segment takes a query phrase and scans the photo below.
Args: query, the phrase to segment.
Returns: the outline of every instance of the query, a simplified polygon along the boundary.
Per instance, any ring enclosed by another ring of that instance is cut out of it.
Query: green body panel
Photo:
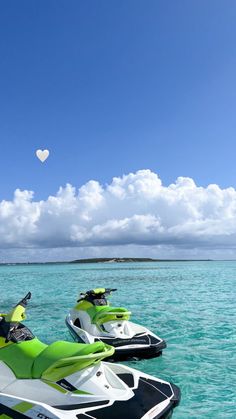
[[[77,346],[77,349],[71,357],[65,357],[65,353],[63,356],[54,357],[55,362],[52,362],[52,357],[50,363],[48,362],[49,366],[45,371],[41,371],[43,380],[57,381],[78,371],[91,366],[99,362],[106,357],[113,355],[114,351],[113,347],[106,345],[102,342],[96,342],[92,344],[76,344],[70,343],[68,344]],[[44,366],[47,365],[47,358],[45,364],[41,358],[41,363],[43,362]],[[61,341],[56,343],[62,343]],[[73,349],[71,345],[71,351]]]
[[[14,406],[14,410],[15,410],[19,412],[24,413],[26,412],[35,406],[34,404],[27,402],[24,401]]]
[[[76,310],[82,310],[86,311],[92,306],[93,308],[93,306],[90,302],[83,300],[79,302],[74,308]]]
[[[65,394],[69,391],[67,390],[66,390],[58,384],[51,382],[52,381],[43,380],[44,384],[45,383],[56,390],[64,394]]]
[[[105,288],[95,288],[94,290],[93,288],[93,293],[96,294],[100,295],[98,294],[104,294],[106,290]]]
[[[12,343],[11,341],[7,342],[6,343],[6,338],[4,337],[0,337],[0,349],[4,347],[6,347],[12,344]]]
[[[125,308],[119,307],[110,307],[109,305],[103,306],[96,306],[91,303],[87,301],[84,300],[80,302],[75,306],[76,311],[77,310],[81,310],[85,311],[89,314],[91,321],[91,323],[100,325],[106,322],[112,321],[116,321],[129,320],[130,316],[130,312]]]
[[[25,311],[25,307],[21,306],[22,305],[17,305],[17,306],[13,308],[13,309],[10,313],[5,315],[5,319],[7,322],[11,322],[16,323],[21,322],[21,321],[26,319]]]
[[[51,381],[56,381],[100,361],[106,357],[111,356],[114,352],[114,348],[101,342],[96,342],[92,344],[83,344],[60,341],[55,342],[48,346],[39,341],[36,337],[34,339],[18,343],[12,343],[8,346],[4,347],[0,349],[0,361],[3,361],[13,372],[17,378],[22,379],[33,378],[38,379],[42,378]]]
[[[4,362],[13,372],[17,378],[32,378],[32,369],[35,358],[48,346],[41,342],[36,338],[19,343],[12,343],[0,349],[0,360]]]
[[[82,356],[92,354],[96,352],[103,352],[105,349],[105,345],[101,342],[97,342],[93,344],[84,344],[61,341],[59,341],[51,344],[42,352],[39,355],[35,360],[33,367],[33,378],[40,378],[43,373],[50,367],[54,365],[58,361],[64,361],[64,359],[67,359],[67,364],[74,364],[73,358]]]
[[[96,309],[96,313],[92,319],[92,323],[94,323],[100,325],[107,322],[112,321],[118,321],[129,320],[130,316],[130,311],[129,313],[127,309],[119,307],[118,308],[114,307],[104,306],[94,306]]]

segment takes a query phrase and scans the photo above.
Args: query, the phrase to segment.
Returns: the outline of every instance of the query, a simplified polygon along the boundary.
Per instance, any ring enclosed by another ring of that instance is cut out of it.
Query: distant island
[[[125,257],[121,258],[96,258],[80,259],[69,262],[72,263],[115,263],[134,262],[155,262],[159,261],[157,259],[147,258],[130,258]]]
[[[69,262],[70,263],[118,263],[137,262],[173,262],[182,261],[186,262],[193,261],[188,259],[184,260],[164,259],[143,258],[130,258],[124,257],[122,258],[96,258],[80,259]],[[209,259],[207,260],[201,260],[204,261],[208,261]]]
[[[71,261],[66,261],[44,262],[0,262],[0,266],[4,266],[25,265],[49,265],[70,264],[82,264],[89,263],[87,264],[96,263],[116,263],[149,262],[203,262],[212,261],[212,259],[164,259],[142,258],[138,258],[125,257],[121,258],[93,258],[79,259]]]

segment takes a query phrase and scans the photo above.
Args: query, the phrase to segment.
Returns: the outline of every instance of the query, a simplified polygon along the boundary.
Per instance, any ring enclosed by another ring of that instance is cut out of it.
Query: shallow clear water
[[[30,290],[33,297],[29,305],[27,324],[39,338],[49,343],[57,339],[71,339],[64,322],[66,313],[74,304],[79,292],[99,286],[119,288],[112,298],[112,304],[128,307],[133,313],[133,320],[146,326],[167,340],[168,347],[160,358],[129,363],[129,365],[179,385],[182,392],[181,403],[173,415],[174,419],[195,418],[236,418],[235,396],[236,360],[235,349],[236,335],[235,331],[236,317],[235,291],[236,281],[236,262],[212,262],[179,262],[108,264],[85,264],[0,266],[0,311],[7,311]]]

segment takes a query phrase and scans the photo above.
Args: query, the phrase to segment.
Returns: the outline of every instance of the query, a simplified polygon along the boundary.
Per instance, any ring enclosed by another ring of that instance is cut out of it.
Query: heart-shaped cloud
[[[41,162],[43,162],[48,158],[49,154],[49,150],[45,149],[46,150],[42,150],[38,149],[36,152],[36,155]]]

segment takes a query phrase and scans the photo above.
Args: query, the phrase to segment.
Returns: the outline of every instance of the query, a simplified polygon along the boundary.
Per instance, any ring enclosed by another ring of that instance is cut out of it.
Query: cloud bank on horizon
[[[110,184],[103,186],[92,179],[77,190],[69,184],[60,188],[55,196],[50,196],[44,201],[34,201],[34,195],[32,191],[16,189],[13,201],[0,201],[0,241],[1,255],[7,255],[7,250],[14,249],[53,249],[56,256],[55,249],[72,248],[78,248],[83,249],[81,255],[85,256],[90,254],[88,248],[97,249],[91,254],[100,255],[99,250],[108,248],[119,249],[127,245],[134,251],[141,246],[159,249],[173,249],[178,249],[188,249],[191,253],[193,249],[236,249],[236,190],[232,187],[221,189],[217,184],[212,184],[206,187],[198,187],[192,178],[180,177],[173,183],[168,186],[163,186],[161,180],[157,174],[149,170],[140,170],[135,173],[130,173],[121,177],[114,177]],[[159,257],[158,250],[154,256]]]

